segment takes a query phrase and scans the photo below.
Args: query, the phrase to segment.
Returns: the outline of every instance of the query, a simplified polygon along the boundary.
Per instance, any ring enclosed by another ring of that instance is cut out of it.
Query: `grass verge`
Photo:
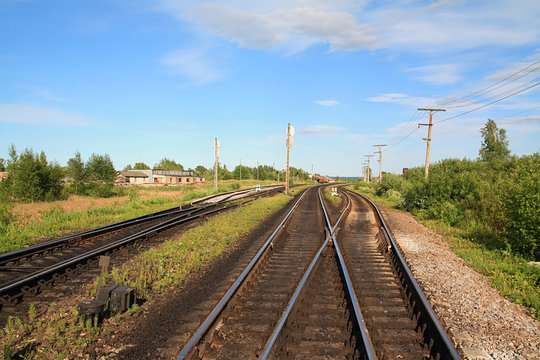
[[[180,236],[167,241],[157,247],[141,253],[129,262],[120,267],[114,267],[107,276],[110,283],[137,286],[139,295],[149,299],[171,287],[176,287],[183,282],[186,277],[200,269],[229,248],[241,236],[252,230],[266,217],[280,210],[291,200],[290,196],[279,194],[272,197],[259,199],[229,212],[212,217],[202,225],[189,230]],[[102,327],[90,322],[84,323],[79,319],[74,303],[70,307],[61,308],[52,303],[43,316],[36,316],[35,310],[32,306],[27,319],[10,318],[7,326],[0,331],[0,345],[5,359],[23,358],[28,359],[59,359],[83,357],[87,350],[101,338],[108,335],[109,324],[123,322],[126,318],[139,313],[140,307],[134,307],[128,312],[104,320]],[[87,296],[94,295],[99,285],[99,278],[87,288]],[[293,188],[291,193],[297,193],[304,188]]]
[[[481,241],[476,241],[469,231],[437,222],[433,220],[427,220],[422,223],[443,236],[457,255],[464,259],[468,266],[484,275],[493,287],[503,296],[518,304],[528,307],[530,316],[536,319],[540,319],[540,266],[528,263],[525,259],[508,253],[508,252],[486,247]],[[363,194],[378,204],[398,208],[398,200],[391,198],[377,196],[371,188],[365,187],[354,189],[352,185],[348,187]]]
[[[206,184],[194,186],[187,186],[152,188],[131,188],[126,199],[120,198],[116,201],[99,207],[99,199],[94,199],[97,206],[85,209],[69,209],[69,205],[63,207],[58,202],[51,207],[40,210],[39,221],[28,221],[22,218],[14,220],[0,228],[0,254],[36,244],[38,238],[52,238],[104,225],[180,205],[194,199],[222,192],[245,188],[253,187],[253,182],[234,182],[230,181],[220,185],[218,191],[214,191],[212,184]],[[159,192],[175,192],[176,196],[160,196]]]

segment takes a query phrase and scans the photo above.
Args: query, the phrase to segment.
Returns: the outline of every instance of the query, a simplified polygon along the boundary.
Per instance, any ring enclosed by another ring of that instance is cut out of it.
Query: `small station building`
[[[179,185],[199,183],[205,181],[206,178],[195,176],[193,171],[174,170],[152,169],[150,170],[136,170],[118,171],[117,183],[121,184],[130,185]]]

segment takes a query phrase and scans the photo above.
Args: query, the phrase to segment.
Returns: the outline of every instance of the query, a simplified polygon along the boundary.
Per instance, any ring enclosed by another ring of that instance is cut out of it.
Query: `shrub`
[[[512,250],[533,259],[540,260],[540,254],[540,155],[537,153],[531,156],[524,156],[513,161],[515,166],[509,175],[505,191],[501,192],[501,199],[502,207],[506,216],[506,225],[505,232],[507,243]]]

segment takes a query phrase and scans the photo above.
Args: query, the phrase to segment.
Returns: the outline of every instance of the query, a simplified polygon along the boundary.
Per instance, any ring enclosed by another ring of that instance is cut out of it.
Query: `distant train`
[[[317,177],[317,182],[320,183],[329,183],[331,179],[327,177]]]

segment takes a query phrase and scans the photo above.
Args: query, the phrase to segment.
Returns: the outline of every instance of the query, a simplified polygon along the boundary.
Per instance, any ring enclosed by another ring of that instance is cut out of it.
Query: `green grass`
[[[190,229],[180,236],[167,241],[161,245],[141,253],[131,262],[119,267],[114,267],[106,275],[110,283],[137,286],[138,295],[150,299],[156,294],[170,288],[177,288],[189,274],[196,272],[233,245],[240,237],[253,229],[266,217],[280,210],[291,200],[290,196],[281,193],[272,197],[264,197],[226,213],[209,218],[203,225]],[[81,322],[75,308],[59,309],[52,303],[45,316],[37,317],[33,308],[30,309],[28,319],[10,318],[6,327],[0,331],[0,345],[5,359],[15,358],[16,355],[22,355],[24,359],[61,359],[78,357],[77,354],[84,354],[87,345],[97,342],[99,338],[108,336],[109,325],[124,323],[129,316],[136,316],[141,310],[137,307],[127,312],[104,320],[103,326],[99,327],[94,324]],[[86,294],[94,296],[100,284],[100,277],[94,283],[88,286]],[[306,187],[292,189],[291,193],[296,194]]]
[[[172,207],[177,206],[171,199],[161,198],[156,198],[152,199],[128,201],[121,205],[115,204],[109,206],[87,210],[83,212],[79,211],[65,211],[58,207],[54,208],[43,214],[40,221],[35,223],[31,223],[23,227],[17,226],[16,222],[8,225],[0,234],[0,253],[16,250],[34,244],[36,238],[50,238],[59,236],[64,233],[77,231],[83,229],[94,228],[106,224],[123,220]]]
[[[143,296],[150,296],[155,291],[159,291],[172,285],[178,286],[190,274],[197,271],[203,266],[222,253],[242,235],[250,231],[268,215],[282,208],[290,201],[290,197],[282,194],[269,198],[263,198],[230,212],[210,218],[204,225],[190,229],[180,237],[166,241],[160,246],[149,250],[139,255],[133,264],[121,267],[114,267],[111,271],[110,278],[113,283],[117,284],[135,286]]]
[[[122,204],[116,203],[111,205],[84,211],[65,211],[59,207],[53,208],[42,215],[40,221],[30,223],[23,227],[18,225],[16,219],[9,224],[3,226],[0,230],[0,254],[36,244],[37,238],[52,238],[67,234],[97,227],[177,206],[197,198],[238,189],[253,187],[253,181],[242,182],[241,186],[237,181],[229,181],[219,185],[218,191],[214,190],[213,185],[207,185],[196,187],[178,186],[178,187],[138,188],[130,189],[128,196],[129,200]],[[142,200],[138,198],[140,193],[148,190],[171,191],[177,191],[181,194],[184,194],[180,202],[167,198],[160,197]]]
[[[528,307],[530,316],[536,319],[540,319],[540,266],[527,263],[523,258],[495,248],[486,243],[485,239],[476,239],[470,230],[475,224],[470,224],[465,228],[454,227],[432,220],[425,220],[423,224],[441,234],[457,255],[464,259],[468,266],[484,275],[495,289],[503,296],[518,304]],[[378,204],[397,208],[400,202],[386,196],[377,196],[371,187],[359,187],[355,190],[353,185],[348,187],[362,194]]]
[[[332,186],[327,186],[329,187],[324,188],[323,193],[324,198],[335,206],[339,204],[340,200],[340,196],[333,196],[331,192],[331,190]]]

